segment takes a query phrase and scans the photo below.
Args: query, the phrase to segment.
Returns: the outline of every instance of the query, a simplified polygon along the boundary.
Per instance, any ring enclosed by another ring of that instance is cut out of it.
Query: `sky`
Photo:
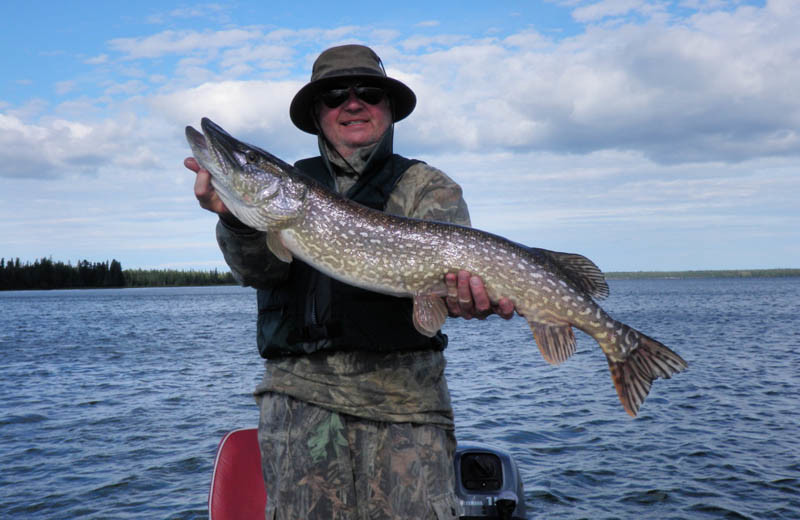
[[[216,216],[199,208],[193,193],[194,174],[181,165],[190,152],[183,130],[208,116],[235,136],[291,162],[317,153],[316,138],[293,127],[287,112],[292,97],[309,79],[312,62],[323,49],[343,43],[367,43],[383,58],[388,74],[408,84],[419,98],[415,112],[395,127],[395,151],[438,167],[462,185],[474,226],[535,247],[584,254],[605,271],[800,268],[800,2],[793,0],[550,0],[519,2],[322,2],[246,1],[202,3],[139,0],[130,3],[99,1],[54,2],[6,0],[0,18],[0,257],[30,261],[45,257],[70,262],[119,260],[124,268],[224,269],[214,235]]]

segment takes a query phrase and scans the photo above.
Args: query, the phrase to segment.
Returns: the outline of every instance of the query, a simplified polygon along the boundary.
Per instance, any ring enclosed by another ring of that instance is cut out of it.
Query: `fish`
[[[289,262],[296,258],[345,283],[376,292],[413,299],[413,324],[426,337],[438,333],[449,314],[443,298],[448,294],[444,276],[464,270],[481,277],[491,302],[509,297],[518,313],[526,319],[543,358],[552,365],[561,364],[576,352],[575,327],[592,337],[604,352],[618,397],[627,414],[635,418],[655,379],[667,379],[689,367],[686,361],[660,342],[611,317],[597,302],[610,294],[603,272],[589,259],[581,255],[525,246],[489,232],[455,224],[397,216],[362,206],[341,196],[259,147],[238,140],[208,118],[201,119],[201,132],[187,125],[186,138],[198,163],[211,174],[211,184],[228,209],[243,223],[266,234],[267,247],[280,261]]]

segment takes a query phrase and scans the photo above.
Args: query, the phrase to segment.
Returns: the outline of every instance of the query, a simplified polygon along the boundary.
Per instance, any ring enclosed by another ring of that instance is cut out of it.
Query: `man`
[[[258,288],[258,344],[261,355],[267,359],[264,379],[255,391],[261,414],[258,430],[267,495],[267,519],[456,518],[459,510],[454,491],[453,457],[455,446],[453,415],[444,373],[447,338],[440,332],[431,339],[418,333],[411,322],[411,299],[380,295],[339,283],[298,260],[286,265],[268,252],[264,233],[244,227],[225,207],[211,188],[208,174],[190,157],[184,164],[197,173],[195,192],[201,206],[220,215],[216,234],[224,257],[241,283]],[[310,82],[298,91],[289,108],[292,121],[299,129],[318,136],[320,156],[296,162],[303,172],[356,202],[393,214],[470,225],[469,215],[459,186],[439,170],[392,153],[393,124],[412,113],[417,99],[408,86],[386,75],[379,57],[368,47],[347,44],[324,51],[314,63]],[[503,299],[493,310],[480,278],[465,272],[446,275],[449,314],[470,319],[496,312],[507,319],[513,315],[513,303]]]

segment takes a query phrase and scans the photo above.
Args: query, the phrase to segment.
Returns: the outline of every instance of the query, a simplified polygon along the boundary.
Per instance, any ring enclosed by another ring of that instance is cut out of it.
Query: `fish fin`
[[[578,254],[557,252],[541,249],[537,250],[552,260],[559,268],[564,275],[574,284],[589,295],[597,299],[603,299],[609,296],[609,289],[603,273],[590,259]]]
[[[630,415],[635,418],[639,409],[649,392],[653,380],[660,377],[667,379],[673,375],[686,369],[689,365],[678,354],[656,340],[639,333],[639,346],[631,352],[627,359],[623,361],[615,361],[607,357],[612,380],[624,409]]]
[[[434,336],[442,327],[448,315],[448,310],[442,298],[433,294],[422,294],[414,297],[413,302],[413,322],[416,329],[422,334],[428,337]]]
[[[547,362],[553,365],[557,365],[562,363],[575,353],[576,349],[576,343],[574,333],[570,325],[547,324],[536,322],[529,322],[532,331],[538,347],[542,355]]]
[[[282,243],[279,232],[267,232],[267,244],[270,251],[279,259],[284,262],[288,263],[292,262],[293,258],[292,254]]]

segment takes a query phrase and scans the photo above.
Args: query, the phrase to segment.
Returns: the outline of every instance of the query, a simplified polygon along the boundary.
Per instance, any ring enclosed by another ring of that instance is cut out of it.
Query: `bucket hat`
[[[311,80],[297,92],[290,105],[290,116],[292,121],[300,130],[316,135],[318,131],[314,118],[313,108],[318,93],[332,87],[343,80],[363,80],[370,85],[380,86],[385,89],[391,101],[393,122],[402,120],[412,112],[416,103],[416,96],[410,88],[400,81],[386,75],[381,60],[375,52],[368,47],[360,45],[343,45],[324,50],[313,64]]]

